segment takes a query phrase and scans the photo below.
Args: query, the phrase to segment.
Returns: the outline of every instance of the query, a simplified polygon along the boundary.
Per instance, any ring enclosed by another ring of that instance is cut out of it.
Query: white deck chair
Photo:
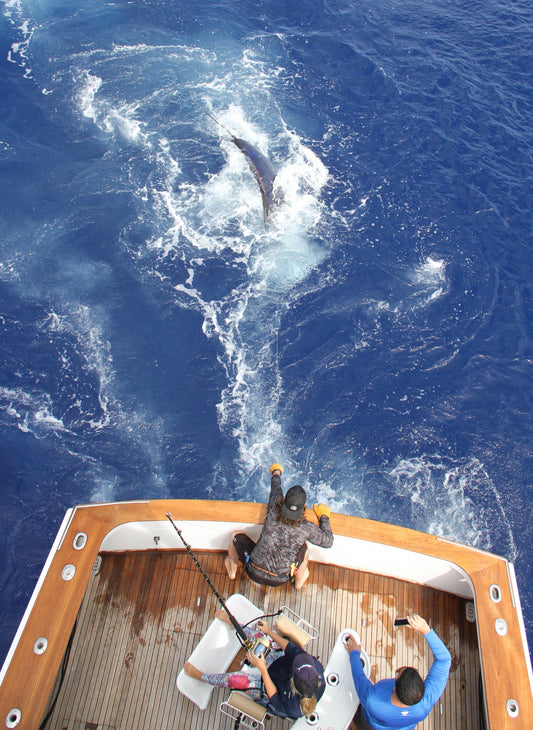
[[[235,726],[243,725],[254,730],[264,730],[264,722],[267,711],[265,707],[252,699],[242,692],[232,691],[229,697],[220,704],[220,711],[239,723]],[[275,624],[276,631],[279,635],[289,639],[299,646],[304,648],[310,640],[317,638],[319,634],[317,629],[308,622],[286,606],[282,606],[280,615]]]

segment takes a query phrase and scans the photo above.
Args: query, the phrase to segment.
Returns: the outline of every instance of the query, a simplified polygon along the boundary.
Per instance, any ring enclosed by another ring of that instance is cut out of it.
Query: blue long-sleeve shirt
[[[451,657],[449,651],[432,629],[425,637],[434,655],[434,661],[425,681],[425,693],[420,702],[408,707],[399,707],[391,703],[391,698],[395,685],[395,679],[384,679],[373,685],[364,673],[360,658],[360,652],[355,650],[350,653],[350,662],[355,686],[366,720],[374,730],[413,730],[418,722],[422,721],[429,713],[443,692],[447,682],[451,661]]]

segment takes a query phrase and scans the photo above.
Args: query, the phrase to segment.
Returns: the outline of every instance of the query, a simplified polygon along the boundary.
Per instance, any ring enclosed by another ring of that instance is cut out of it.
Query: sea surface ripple
[[[285,483],[301,482],[312,500],[327,502],[336,510],[410,526],[501,554],[515,563],[530,646],[533,640],[533,582],[531,485],[533,426],[532,87],[533,7],[524,0],[458,3],[327,0],[289,4],[278,0],[185,2],[0,0],[2,114],[0,118],[1,236],[0,243],[0,471],[5,519],[0,541],[1,654],[6,653],[66,508],[77,503],[140,498],[217,498],[265,501],[269,463],[283,462]],[[283,200],[265,228],[258,184],[225,129],[259,147],[278,169],[276,188]]]

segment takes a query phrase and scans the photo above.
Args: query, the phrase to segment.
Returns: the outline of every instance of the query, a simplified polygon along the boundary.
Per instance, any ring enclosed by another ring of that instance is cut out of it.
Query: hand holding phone
[[[426,635],[430,630],[429,624],[421,617],[417,614],[411,614],[405,618],[398,618],[394,621],[394,625],[397,626],[408,625],[420,633]]]

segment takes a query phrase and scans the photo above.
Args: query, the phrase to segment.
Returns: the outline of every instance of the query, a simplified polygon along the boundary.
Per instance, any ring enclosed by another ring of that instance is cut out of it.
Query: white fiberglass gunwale
[[[310,545],[310,560],[389,576],[439,589],[467,598],[474,598],[473,586],[467,573],[460,567],[444,559],[413,551],[406,547],[396,547],[381,543],[343,535],[336,535],[333,546],[328,549]],[[182,546],[169,522],[139,522],[120,525],[108,533],[101,546],[102,551],[119,551],[181,548]],[[213,521],[183,521],[173,516],[185,539],[194,550],[226,550],[229,536],[235,531],[243,531],[255,540],[259,535],[261,526],[253,523]]]

